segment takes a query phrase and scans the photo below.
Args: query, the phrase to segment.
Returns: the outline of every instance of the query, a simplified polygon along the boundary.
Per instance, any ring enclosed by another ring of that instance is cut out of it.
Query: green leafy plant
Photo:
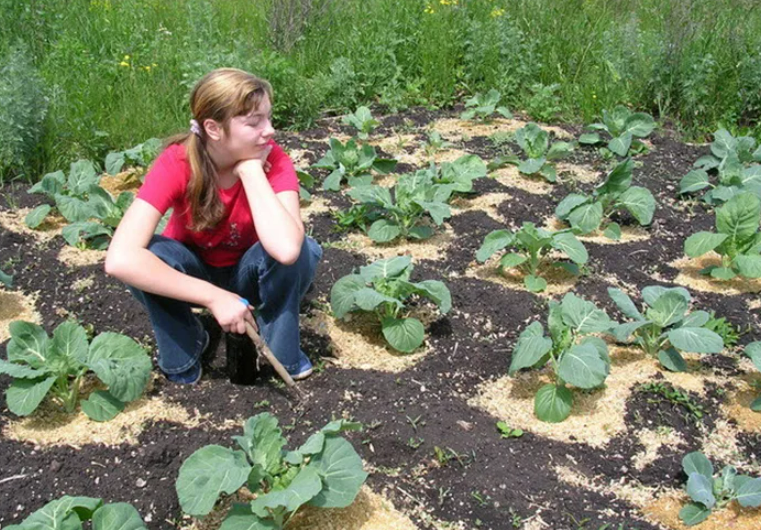
[[[313,176],[308,173],[303,171],[297,170],[296,172],[299,183],[299,197],[301,201],[307,202],[311,201],[311,193],[309,190],[314,186],[315,180]]]
[[[608,288],[608,293],[622,313],[633,321],[619,324],[611,331],[618,342],[628,342],[632,336],[634,343],[641,347],[647,354],[658,358],[661,364],[669,370],[678,372],[687,371],[687,364],[680,352],[685,352],[705,354],[720,353],[724,348],[723,339],[716,333],[705,327],[711,316],[705,311],[689,311],[691,296],[687,290],[681,287],[667,288],[660,286],[649,286],[642,289],[644,308],[642,313],[627,294],[616,288]]]
[[[704,407],[693,399],[685,392],[677,388],[672,385],[661,382],[651,382],[638,386],[640,392],[655,394],[661,397],[675,406],[682,407],[694,420],[698,421],[702,419],[705,413]]]
[[[487,166],[479,156],[471,154],[466,154],[451,162],[442,162],[439,169],[432,163],[425,171],[429,171],[434,183],[441,184],[451,185],[453,192],[466,194],[472,192],[473,188],[473,180],[487,176]]]
[[[427,224],[420,224],[427,219],[431,219],[438,227],[452,214],[447,203],[453,191],[453,185],[435,184],[430,171],[422,170],[415,173],[402,175],[398,180],[392,191],[385,187],[369,185],[356,187],[348,191],[348,195],[368,208],[367,215],[376,219],[370,226],[366,234],[374,241],[384,243],[392,241],[400,237],[407,239],[426,239],[432,236],[434,232],[433,228]]]
[[[500,159],[500,163],[511,163],[518,166],[519,172],[526,175],[540,175],[553,184],[557,179],[556,169],[551,162],[561,159],[569,155],[573,149],[573,145],[567,142],[560,141],[550,144],[549,133],[533,122],[515,131],[515,139],[527,158],[526,160],[520,160],[516,157],[510,156]]]
[[[555,212],[556,217],[569,223],[577,233],[587,234],[599,229],[604,224],[604,233],[606,237],[616,240],[621,238],[621,229],[618,223],[610,222],[610,217],[618,210],[628,211],[641,226],[651,224],[656,204],[653,194],[646,188],[632,185],[633,162],[630,158],[618,164],[607,176],[606,180],[589,195],[572,193],[565,197],[557,206]]]
[[[393,349],[406,353],[411,352],[420,346],[424,339],[424,326],[418,319],[406,316],[408,312],[404,304],[412,295],[427,298],[435,303],[442,314],[448,313],[451,308],[451,294],[443,282],[436,280],[426,280],[415,284],[409,281],[413,268],[409,255],[376,261],[370,265],[361,267],[358,274],[350,274],[339,279],[331,289],[330,298],[331,307],[335,317],[341,319],[353,311],[367,311],[376,314],[381,323],[383,335]]]
[[[714,476],[714,467],[705,455],[699,452],[693,452],[686,455],[682,461],[683,472],[688,476],[686,491],[691,501],[680,509],[679,516],[683,523],[688,526],[696,525],[706,520],[714,509],[722,509],[733,501],[737,501],[740,506],[755,508],[761,506],[761,479],[739,474],[734,466],[725,466],[718,475]]]
[[[157,138],[150,138],[144,142],[126,150],[115,152],[111,152],[106,156],[105,163],[105,169],[108,174],[115,175],[122,171],[126,167],[140,167],[144,168],[148,167],[159,154],[161,150],[162,141]]]
[[[509,372],[513,374],[522,369],[540,369],[549,363],[554,381],[543,386],[537,391],[534,403],[534,414],[542,421],[554,423],[561,422],[569,416],[573,406],[573,395],[567,384],[583,389],[591,389],[601,386],[609,374],[610,360],[606,343],[601,339],[590,334],[606,332],[615,324],[603,310],[597,308],[594,304],[568,292],[560,302],[550,301],[548,321],[549,337],[545,336],[543,326],[538,322],[533,322],[520,335],[513,352]]]
[[[247,419],[243,435],[233,437],[239,448],[234,450],[218,445],[205,446],[195,452],[182,463],[176,483],[176,489],[182,510],[189,515],[202,516],[211,512],[221,493],[233,494],[245,485],[257,497],[248,504],[234,504],[219,530],[249,529],[254,530],[281,529],[304,504],[322,508],[344,508],[353,502],[367,476],[362,467],[362,462],[350,442],[340,436],[341,432],[361,430],[361,424],[342,420],[332,421],[308,438],[306,442],[295,450],[285,451],[286,441],[275,417],[267,411]]]
[[[745,346],[744,354],[751,359],[757,370],[761,371],[761,341],[754,341]],[[756,412],[761,412],[761,394],[751,403],[750,408]]]
[[[553,263],[553,265],[562,267],[574,274],[579,274],[578,266],[586,263],[588,259],[588,253],[584,246],[569,229],[552,232],[536,227],[533,223],[524,222],[522,228],[514,232],[506,229],[494,230],[486,236],[476,255],[476,259],[481,263],[489,259],[494,253],[511,247],[514,251],[503,255],[498,264],[499,270],[519,267],[525,274],[524,283],[527,289],[533,292],[543,291],[547,286],[546,280],[538,275],[540,267],[547,259],[548,254],[553,250],[559,251],[567,256],[574,263]]]
[[[655,122],[649,114],[641,112],[632,113],[628,108],[618,105],[611,111],[603,110],[603,118],[602,123],[592,123],[587,127],[596,131],[603,131],[609,134],[611,138],[606,145],[608,150],[620,157],[627,157],[630,152],[635,153],[645,151],[647,146],[638,138],[645,138],[651,134],[655,127]],[[598,132],[581,134],[579,144],[594,145],[605,143]]]
[[[371,224],[380,217],[366,204],[354,204],[347,209],[340,209],[331,211],[331,216],[336,222],[333,227],[333,231],[338,232],[345,232],[350,230],[358,229],[366,234],[369,222]]]
[[[369,185],[372,181],[372,171],[382,174],[386,174],[394,170],[397,160],[377,158],[375,148],[368,144],[358,146],[354,139],[348,140],[346,144],[342,144],[338,139],[330,138],[330,150],[312,167],[333,170],[323,181],[323,189],[333,191],[339,191],[342,180],[346,177],[350,186]]]
[[[13,275],[5,273],[5,272],[0,269],[0,281],[4,286],[8,288],[12,287],[13,277]]]
[[[556,118],[558,113],[562,110],[559,96],[555,93],[561,88],[560,84],[556,84],[544,85],[542,82],[531,85],[532,94],[526,103],[526,112],[535,119],[544,122],[550,122]]]
[[[500,92],[495,89],[491,89],[485,94],[478,93],[466,100],[465,105],[466,111],[461,114],[461,119],[466,120],[476,119],[479,120],[489,120],[495,112],[500,115],[506,118],[513,118],[511,113],[505,106],[498,106],[501,96]]]
[[[690,236],[685,240],[684,249],[686,255],[693,258],[701,256],[711,251],[717,252],[721,257],[721,266],[713,265],[705,268],[700,272],[720,280],[730,280],[739,275],[746,278],[761,278],[761,233],[759,233],[759,223],[761,219],[761,201],[756,196],[749,193],[742,193],[731,198],[722,206],[716,209],[716,217],[715,224],[717,232],[700,231]]]
[[[716,333],[722,337],[725,347],[731,347],[737,344],[741,331],[739,327],[733,325],[724,317],[717,317],[714,311],[709,311],[710,318],[704,327]]]
[[[75,497],[65,496],[52,501],[33,513],[20,524],[3,527],[7,530],[26,530],[81,529],[84,522],[91,521],[91,530],[111,530],[115,529],[134,530],[148,530],[136,509],[128,503],[114,503],[104,504],[101,499],[86,497]]]
[[[358,138],[364,140],[368,139],[369,135],[380,123],[379,121],[374,119],[369,108],[361,105],[354,113],[344,116],[342,121],[346,125],[352,126],[358,130]]]
[[[424,149],[427,155],[430,156],[441,150],[447,149],[455,145],[445,140],[438,131],[433,130],[428,133],[428,140],[424,145]]]
[[[502,439],[516,438],[521,437],[524,433],[523,429],[517,428],[513,428],[509,426],[506,422],[502,421],[496,422],[496,426],[500,434]]]
[[[46,396],[50,394],[69,414],[76,409],[83,377],[91,371],[109,390],[95,390],[80,405],[87,416],[96,421],[108,421],[124,409],[125,403],[138,399],[142,394],[150,378],[151,360],[143,348],[132,339],[124,335],[108,332],[96,336],[89,345],[85,328],[73,322],[64,322],[55,329],[51,339],[40,325],[16,320],[9,325],[11,338],[7,348],[8,361],[0,359],[0,372],[12,377],[13,381],[6,392],[7,407],[16,415],[25,416],[35,411]]]
[[[753,137],[745,136],[736,138],[724,128],[714,132],[714,140],[710,146],[711,154],[700,157],[693,165],[694,169],[685,175],[680,182],[680,194],[688,194],[710,188],[703,196],[703,200],[709,204],[715,205],[723,203],[739,193],[748,192],[761,197],[761,164],[761,145],[756,149],[756,141]],[[717,175],[716,183],[712,183],[708,171],[715,171]]]

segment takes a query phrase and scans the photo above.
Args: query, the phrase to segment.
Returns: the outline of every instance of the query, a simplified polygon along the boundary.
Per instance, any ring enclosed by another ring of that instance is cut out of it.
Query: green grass
[[[270,79],[275,89],[275,113],[278,127],[305,127],[324,110],[340,112],[374,100],[397,110],[411,104],[447,105],[478,91],[498,88],[511,110],[526,109],[541,118],[541,110],[557,106],[559,119],[590,122],[603,110],[621,102],[672,120],[689,138],[703,138],[721,125],[733,130],[754,133],[761,106],[761,7],[751,0],[527,0],[462,0],[455,2],[408,0],[81,0],[57,2],[0,0],[0,60],[18,40],[26,42],[47,87],[50,104],[39,159],[32,162],[37,172],[61,168],[81,156],[102,161],[108,150],[128,147],[154,136],[162,137],[188,126],[187,95],[195,80],[216,66],[238,66]],[[292,31],[277,12],[296,5],[312,5],[312,17]]]

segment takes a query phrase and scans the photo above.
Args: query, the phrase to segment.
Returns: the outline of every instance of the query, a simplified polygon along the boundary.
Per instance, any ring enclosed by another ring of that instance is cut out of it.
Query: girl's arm
[[[271,187],[263,169],[262,161],[257,158],[239,162],[235,170],[242,181],[249,205],[251,209],[255,228],[260,241],[266,252],[274,259],[286,265],[293,264],[299,257],[305,233],[300,214],[298,191],[284,191],[276,194]]]
[[[106,273],[140,290],[206,307],[210,310],[225,331],[245,333],[245,320],[256,326],[248,307],[241,303],[238,295],[222,289],[210,283],[183,273],[168,265],[146,248],[162,216],[156,208],[140,198],[134,200],[122,219],[114,235],[106,256],[105,269]]]

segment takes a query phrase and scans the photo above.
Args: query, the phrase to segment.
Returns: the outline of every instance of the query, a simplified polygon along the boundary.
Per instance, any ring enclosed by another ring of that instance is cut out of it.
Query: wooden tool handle
[[[258,352],[263,355],[272,366],[288,387],[296,391],[299,397],[304,397],[303,391],[298,387],[282,364],[280,362],[274,355],[261,337],[254,328],[250,322],[246,322],[246,333],[253,342]]]

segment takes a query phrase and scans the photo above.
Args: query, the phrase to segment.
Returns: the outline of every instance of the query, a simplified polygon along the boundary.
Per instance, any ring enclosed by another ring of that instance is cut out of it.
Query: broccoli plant
[[[509,119],[513,117],[511,113],[505,106],[498,106],[501,96],[500,92],[495,89],[491,89],[484,95],[479,92],[465,102],[466,111],[461,114],[461,119],[466,120],[476,119],[485,121],[490,119],[495,112],[500,115]]]
[[[761,165],[756,163],[761,161],[761,147],[756,148],[756,139],[748,136],[736,138],[724,128],[714,132],[714,140],[710,146],[711,154],[700,157],[693,165],[694,169],[685,175],[680,182],[680,194],[688,194],[710,188],[703,196],[703,200],[709,204],[716,205],[725,202],[735,195],[744,192],[749,192],[761,197]],[[708,172],[714,170],[717,174],[717,180],[715,184],[711,182]]]
[[[606,343],[601,339],[590,334],[607,332],[614,323],[603,310],[597,308],[594,304],[568,292],[560,302],[550,301],[548,321],[549,337],[545,336],[543,326],[538,322],[533,322],[520,335],[513,352],[509,371],[510,375],[524,368],[541,369],[549,362],[555,381],[542,386],[535,395],[534,406],[535,415],[542,421],[554,423],[561,422],[569,416],[573,405],[573,395],[567,384],[583,389],[591,389],[601,386],[609,374],[610,360]]]
[[[761,233],[759,233],[759,223],[761,219],[761,202],[756,196],[749,193],[742,193],[731,198],[722,206],[716,209],[716,233],[704,231],[697,232],[686,239],[684,246],[685,253],[690,257],[698,257],[712,250],[721,255],[721,266],[709,266],[700,272],[720,280],[730,280],[739,275],[746,278],[761,278]]]
[[[0,372],[12,377],[13,381],[6,393],[7,406],[15,415],[24,416],[33,413],[48,394],[69,414],[77,407],[81,383],[88,372],[92,372],[109,389],[95,391],[85,400],[81,402],[81,407],[87,416],[96,421],[108,421],[124,409],[125,403],[135,400],[141,396],[150,378],[151,360],[143,348],[132,339],[124,335],[108,332],[96,336],[89,345],[85,328],[72,322],[64,322],[55,329],[51,339],[40,326],[29,322],[17,321],[9,325],[11,338],[7,348],[8,361],[0,359]]]
[[[618,342],[627,342],[631,339],[649,355],[657,357],[662,365],[669,370],[679,372],[687,370],[687,364],[679,351],[706,354],[722,352],[724,345],[722,337],[706,327],[711,317],[709,313],[702,311],[688,312],[691,300],[689,292],[682,287],[668,288],[657,286],[647,286],[642,291],[644,306],[642,313],[627,294],[616,288],[608,288],[608,293],[623,314],[633,321],[620,324],[611,330]]]
[[[553,184],[557,179],[556,169],[550,162],[561,159],[569,155],[574,148],[571,143],[560,141],[550,144],[549,133],[533,122],[517,130],[515,134],[515,140],[523,151],[527,159],[522,161],[516,157],[510,156],[501,158],[499,164],[510,163],[517,165],[520,173],[528,175],[540,175]]]
[[[409,281],[413,268],[410,256],[401,256],[377,261],[367,266],[361,267],[358,274],[350,274],[339,279],[331,289],[330,299],[331,307],[335,317],[341,319],[350,312],[359,310],[372,312],[376,314],[381,323],[383,335],[392,348],[405,353],[411,352],[420,346],[424,339],[424,326],[418,319],[406,316],[407,312],[405,303],[413,294],[430,299],[436,304],[443,315],[451,310],[451,294],[443,282],[435,280],[426,280],[415,284]]]
[[[420,223],[426,218],[430,218],[438,227],[452,214],[447,203],[453,191],[453,185],[435,184],[430,171],[422,170],[411,174],[405,174],[399,178],[392,192],[387,188],[379,186],[361,186],[350,190],[347,194],[368,208],[367,215],[374,219],[366,234],[376,242],[385,243],[401,237],[407,239],[426,239],[432,236],[434,232],[432,227]]]
[[[122,171],[125,166],[134,167],[146,167],[150,165],[160,152],[161,148],[161,140],[155,138],[151,138],[142,143],[123,151],[109,153],[106,157],[105,162],[105,169],[108,174],[115,175]]]
[[[352,126],[358,130],[358,138],[362,140],[368,140],[369,134],[381,123],[372,117],[370,109],[364,106],[359,106],[354,114],[349,114],[343,117],[343,124]]]
[[[104,504],[101,499],[86,497],[75,497],[65,496],[52,501],[33,513],[20,524],[3,527],[7,530],[28,530],[79,529],[83,528],[82,523],[90,521],[92,530],[111,530],[115,529],[132,530],[148,530],[135,507],[127,503],[116,503]]]
[[[530,292],[540,292],[547,288],[547,281],[538,275],[540,266],[552,250],[557,250],[565,254],[575,265],[565,263],[553,264],[564,268],[570,272],[578,274],[578,266],[586,263],[588,259],[588,254],[586,249],[570,230],[564,230],[552,232],[536,227],[533,223],[524,222],[522,228],[514,232],[506,229],[496,230],[488,234],[476,255],[477,260],[482,263],[489,259],[496,252],[511,247],[514,251],[503,255],[498,264],[499,270],[518,267],[525,273],[524,284]]]
[[[593,191],[591,195],[572,193],[565,197],[557,206],[555,212],[556,217],[569,223],[577,233],[587,234],[599,229],[604,222],[604,234],[608,237],[615,240],[620,239],[621,231],[619,224],[610,221],[611,215],[617,210],[624,210],[629,212],[641,226],[651,224],[656,204],[653,195],[647,188],[631,185],[633,164],[632,159],[627,159],[616,166],[607,176],[605,181]]]
[[[699,452],[693,452],[686,455],[682,461],[683,470],[687,477],[686,492],[691,501],[680,509],[679,516],[683,523],[688,526],[696,525],[706,520],[714,509],[721,509],[727,506],[731,501],[737,501],[741,507],[761,507],[761,478],[755,478],[745,475],[740,475],[734,466],[725,466],[718,475],[714,476],[714,467],[705,455]]]
[[[645,138],[655,129],[655,123],[652,117],[648,114],[640,112],[633,113],[626,107],[619,105],[610,112],[603,110],[603,122],[590,124],[588,128],[598,131],[604,131],[609,134],[611,138],[607,145],[607,149],[620,157],[626,157],[631,152],[635,153],[644,151],[646,147],[644,143],[634,138]],[[605,143],[598,132],[581,134],[579,144],[594,145]]]
[[[375,148],[367,143],[359,147],[354,139],[349,139],[345,145],[335,138],[330,138],[330,150],[312,167],[333,170],[323,181],[323,189],[333,191],[339,191],[342,180],[346,177],[350,186],[367,185],[372,182],[372,171],[382,174],[386,174],[394,170],[397,160],[377,158]]]
[[[761,371],[761,341],[757,341],[750,343],[745,347],[744,354],[750,358],[757,370]],[[761,412],[761,394],[751,403],[750,408],[756,412]]]
[[[233,494],[245,485],[255,497],[249,504],[234,504],[219,530],[248,529],[282,529],[303,505],[307,505],[323,508],[344,508],[352,503],[368,475],[363,469],[362,461],[350,443],[339,435],[343,432],[361,430],[361,424],[342,420],[332,421],[311,436],[297,450],[285,451],[287,441],[283,436],[276,417],[266,412],[249,418],[245,423],[243,435],[233,437],[240,449],[235,450],[216,445],[208,445],[196,451],[182,463],[176,483],[176,489],[182,510],[189,515],[202,516],[211,512],[221,493]]]

